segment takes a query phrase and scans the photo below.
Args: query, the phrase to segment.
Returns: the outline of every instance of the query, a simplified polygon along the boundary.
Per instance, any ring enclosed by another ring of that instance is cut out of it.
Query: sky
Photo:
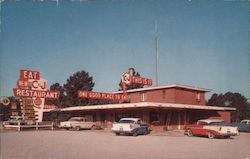
[[[12,88],[16,87],[16,82],[19,77],[19,69],[26,69],[40,71],[41,77],[48,80],[47,89],[52,84],[57,82],[62,85],[66,83],[67,79],[77,71],[84,70],[88,72],[95,82],[94,91],[107,92],[118,91],[121,74],[132,67],[144,77],[151,78],[155,85],[155,36],[159,36],[159,85],[165,85],[177,83],[197,87],[212,89],[212,93],[208,93],[207,97],[214,93],[238,92],[250,99],[250,6],[248,0],[175,0],[104,0],[32,0],[1,0],[0,51],[0,96],[13,96]],[[156,20],[158,25],[158,34],[155,33],[155,24]]]

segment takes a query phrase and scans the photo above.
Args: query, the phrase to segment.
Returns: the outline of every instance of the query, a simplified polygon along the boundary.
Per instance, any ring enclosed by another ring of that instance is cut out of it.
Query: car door
[[[208,124],[205,122],[198,122],[197,125],[194,126],[193,131],[192,129],[193,134],[200,135],[206,135],[208,131],[207,129],[204,129],[204,125],[205,126]]]

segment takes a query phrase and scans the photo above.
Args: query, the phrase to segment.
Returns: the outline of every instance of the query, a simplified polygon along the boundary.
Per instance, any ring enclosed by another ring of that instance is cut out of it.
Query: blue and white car
[[[149,125],[141,121],[141,119],[137,118],[122,118],[118,123],[114,123],[111,129],[116,135],[125,134],[126,136],[126,134],[135,136],[140,135],[145,135],[149,133]]]

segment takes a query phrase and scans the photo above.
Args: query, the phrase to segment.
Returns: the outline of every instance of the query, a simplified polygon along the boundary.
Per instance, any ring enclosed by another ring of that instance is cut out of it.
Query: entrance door
[[[101,113],[100,116],[101,129],[102,128],[106,128],[106,122],[105,113]]]

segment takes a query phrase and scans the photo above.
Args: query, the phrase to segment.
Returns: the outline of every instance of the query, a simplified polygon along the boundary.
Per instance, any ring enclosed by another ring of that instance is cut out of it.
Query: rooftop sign
[[[119,94],[106,93],[100,92],[95,92],[89,91],[79,90],[78,93],[78,97],[81,98],[89,98],[98,99],[113,100],[126,100],[126,96]]]
[[[152,80],[147,78],[145,78],[138,76],[133,76],[134,73],[130,70],[127,72],[123,73],[121,77],[122,87],[124,93],[122,94],[105,93],[103,92],[95,92],[83,90],[79,90],[78,93],[78,97],[81,98],[89,98],[98,99],[115,100],[119,100],[123,101],[128,100],[127,94],[126,91],[128,85],[135,84],[150,85],[151,87],[152,83]]]

